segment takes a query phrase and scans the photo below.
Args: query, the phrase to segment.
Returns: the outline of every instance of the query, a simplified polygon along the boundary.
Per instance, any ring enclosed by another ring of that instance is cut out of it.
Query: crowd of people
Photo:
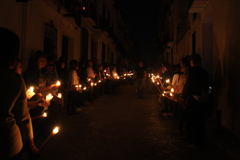
[[[124,68],[117,69],[117,67],[107,64],[95,66],[92,59],[85,63],[72,59],[69,63],[69,67],[67,67],[66,60],[61,56],[55,63],[55,58],[51,56],[47,56],[41,51],[35,52],[27,70],[23,72],[21,62],[18,58],[20,43],[18,36],[10,30],[4,28],[0,28],[0,52],[2,56],[0,64],[0,69],[2,74],[1,81],[1,90],[2,112],[0,113],[1,121],[1,143],[0,145],[2,149],[0,154],[3,159],[17,159],[21,156],[23,147],[34,156],[38,155],[39,151],[34,144],[34,136],[45,137],[51,134],[51,130],[58,122],[62,111],[69,115],[78,114],[81,108],[93,102],[94,99],[103,94],[116,94],[120,79],[125,79],[128,75],[132,76],[135,81],[136,93],[141,99],[143,91],[143,84],[147,77],[147,72],[143,66],[143,62],[139,62],[138,66],[134,72],[130,73]],[[176,131],[182,133],[187,133],[184,138],[190,140],[194,146],[200,147],[204,145],[204,119],[208,98],[209,81],[207,72],[201,66],[201,58],[199,54],[192,54],[181,59],[178,65],[162,64],[160,68],[152,76],[152,80],[161,93],[158,99],[163,107],[161,111],[163,116],[173,115],[179,118],[179,127]],[[47,114],[47,117],[42,115]]]
[[[38,137],[47,138],[51,133],[54,126],[58,124],[61,112],[64,112],[69,115],[78,114],[82,107],[86,106],[99,96],[106,94],[117,94],[118,86],[121,80],[119,79],[127,79],[127,71],[124,67],[117,70],[117,67],[109,64],[100,65],[96,66],[92,60],[85,63],[72,59],[69,63],[69,67],[67,67],[66,60],[61,57],[56,61],[54,57],[45,55],[42,51],[36,51],[33,55],[29,64],[29,68],[24,72],[23,71],[21,60],[18,58],[20,43],[18,36],[13,32],[4,28],[0,28],[0,52],[2,55],[0,68],[2,73],[1,82],[1,99],[3,104],[3,108],[0,116],[1,118],[1,149],[1,159],[19,159],[23,153],[22,147],[30,153],[30,157],[37,157],[39,152],[37,148],[34,144],[34,137]]]
[[[175,131],[181,133],[183,139],[191,142],[189,146],[192,147],[204,147],[205,124],[204,120],[206,115],[209,99],[209,81],[208,74],[206,70],[202,68],[201,63],[201,58],[199,54],[193,54],[190,56],[183,57],[177,65],[162,64],[162,65],[152,76],[152,80],[160,92],[159,101],[162,107],[161,114],[163,116],[173,116],[179,119],[178,129]]]

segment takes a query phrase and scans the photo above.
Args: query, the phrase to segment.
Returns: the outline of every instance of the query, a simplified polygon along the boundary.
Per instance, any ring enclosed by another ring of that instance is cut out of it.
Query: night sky
[[[129,27],[130,31],[130,35],[132,38],[136,48],[136,52],[137,54],[138,60],[146,60],[146,58],[151,58],[155,52],[156,48],[153,47],[153,45],[156,41],[157,35],[158,21],[158,17],[160,10],[160,4],[159,0],[138,1],[134,0],[116,0],[117,4],[118,2],[119,9],[122,15],[125,22]]]

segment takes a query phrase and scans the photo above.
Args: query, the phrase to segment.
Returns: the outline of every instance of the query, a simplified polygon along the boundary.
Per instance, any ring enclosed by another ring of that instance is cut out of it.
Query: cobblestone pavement
[[[41,155],[40,160],[110,160],[194,160],[204,160],[208,159],[221,160],[227,160],[231,158],[219,149],[212,143],[207,141],[206,149],[198,149],[188,148],[188,143],[182,140],[181,139],[179,134],[174,132],[177,128],[177,119],[173,117],[164,117],[160,116],[160,108],[157,102],[157,92],[152,88],[148,86],[141,100],[138,96],[134,94],[134,87],[129,85],[125,86],[120,86],[117,95],[103,95],[87,106],[82,108],[81,113],[76,115],[70,116],[63,113],[59,126],[60,126],[60,132],[51,138],[41,151]]]

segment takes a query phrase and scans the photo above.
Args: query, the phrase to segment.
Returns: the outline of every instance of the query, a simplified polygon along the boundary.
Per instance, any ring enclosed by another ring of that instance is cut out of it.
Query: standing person
[[[88,67],[86,69],[87,73],[87,77],[91,79],[91,82],[95,82],[96,73],[95,75],[93,67],[93,62],[94,61],[90,60],[88,62]]]
[[[0,53],[2,57],[0,59],[0,70],[1,74],[0,83],[1,87],[0,94],[1,99],[0,126],[0,149],[1,147],[0,153],[1,159],[20,159],[20,153],[24,145],[32,153],[38,153],[38,150],[34,144],[33,140],[33,136],[32,123],[28,108],[27,103],[25,84],[21,76],[13,70],[16,66],[16,64],[19,52],[20,42],[18,36],[10,30],[0,27]]]
[[[192,143],[193,143],[190,147],[194,146],[199,147],[203,147],[204,145],[205,124],[204,120],[205,114],[205,110],[207,103],[208,100],[207,95],[209,84],[208,74],[206,70],[201,67],[201,58],[199,54],[192,54],[190,58],[190,63],[192,68],[189,69],[187,80],[182,92],[181,98],[187,102],[188,118],[188,130],[189,138],[192,139]]]
[[[136,87],[135,85],[136,89],[136,92],[139,96],[141,99],[143,91],[144,79],[145,81],[147,77],[147,73],[144,67],[143,68],[143,63],[141,60],[138,65],[138,69],[137,67],[136,71],[134,75],[134,79],[136,79],[136,85],[135,83]]]

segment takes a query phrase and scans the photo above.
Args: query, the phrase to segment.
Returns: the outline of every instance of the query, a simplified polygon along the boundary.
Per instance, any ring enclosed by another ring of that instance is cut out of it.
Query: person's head
[[[190,64],[187,58],[185,57],[186,58],[182,58],[180,61],[181,72],[186,73],[186,72],[190,66]]]
[[[47,63],[46,67],[49,72],[55,71],[54,70],[55,66],[55,62],[53,57],[48,57],[47,59]]]
[[[59,57],[59,58],[57,63],[59,67],[63,69],[64,68],[66,67],[65,61],[63,57]]]
[[[103,68],[102,64],[101,66],[100,64],[98,67],[99,70],[102,70]]]
[[[141,61],[139,61],[139,67],[143,67],[143,62]]]
[[[0,52],[1,56],[0,61],[0,66],[4,68],[8,68],[12,69],[16,66],[17,62],[18,54],[19,56],[20,41],[18,36],[13,32],[5,28],[0,27]]]
[[[23,68],[22,67],[22,63],[18,58],[16,65],[14,69],[16,73],[20,74],[21,76]]]
[[[190,58],[190,62],[191,66],[200,66],[201,64],[201,56],[198,54],[192,54]]]
[[[91,67],[93,66],[93,61],[91,60],[88,61],[88,66]]]
[[[74,59],[70,61],[69,64],[69,68],[72,69],[76,69],[76,71],[79,67],[79,64],[77,60]]]
[[[41,51],[39,50],[35,52],[35,57],[38,69],[41,69],[46,66],[47,62],[47,60],[46,55]]]

